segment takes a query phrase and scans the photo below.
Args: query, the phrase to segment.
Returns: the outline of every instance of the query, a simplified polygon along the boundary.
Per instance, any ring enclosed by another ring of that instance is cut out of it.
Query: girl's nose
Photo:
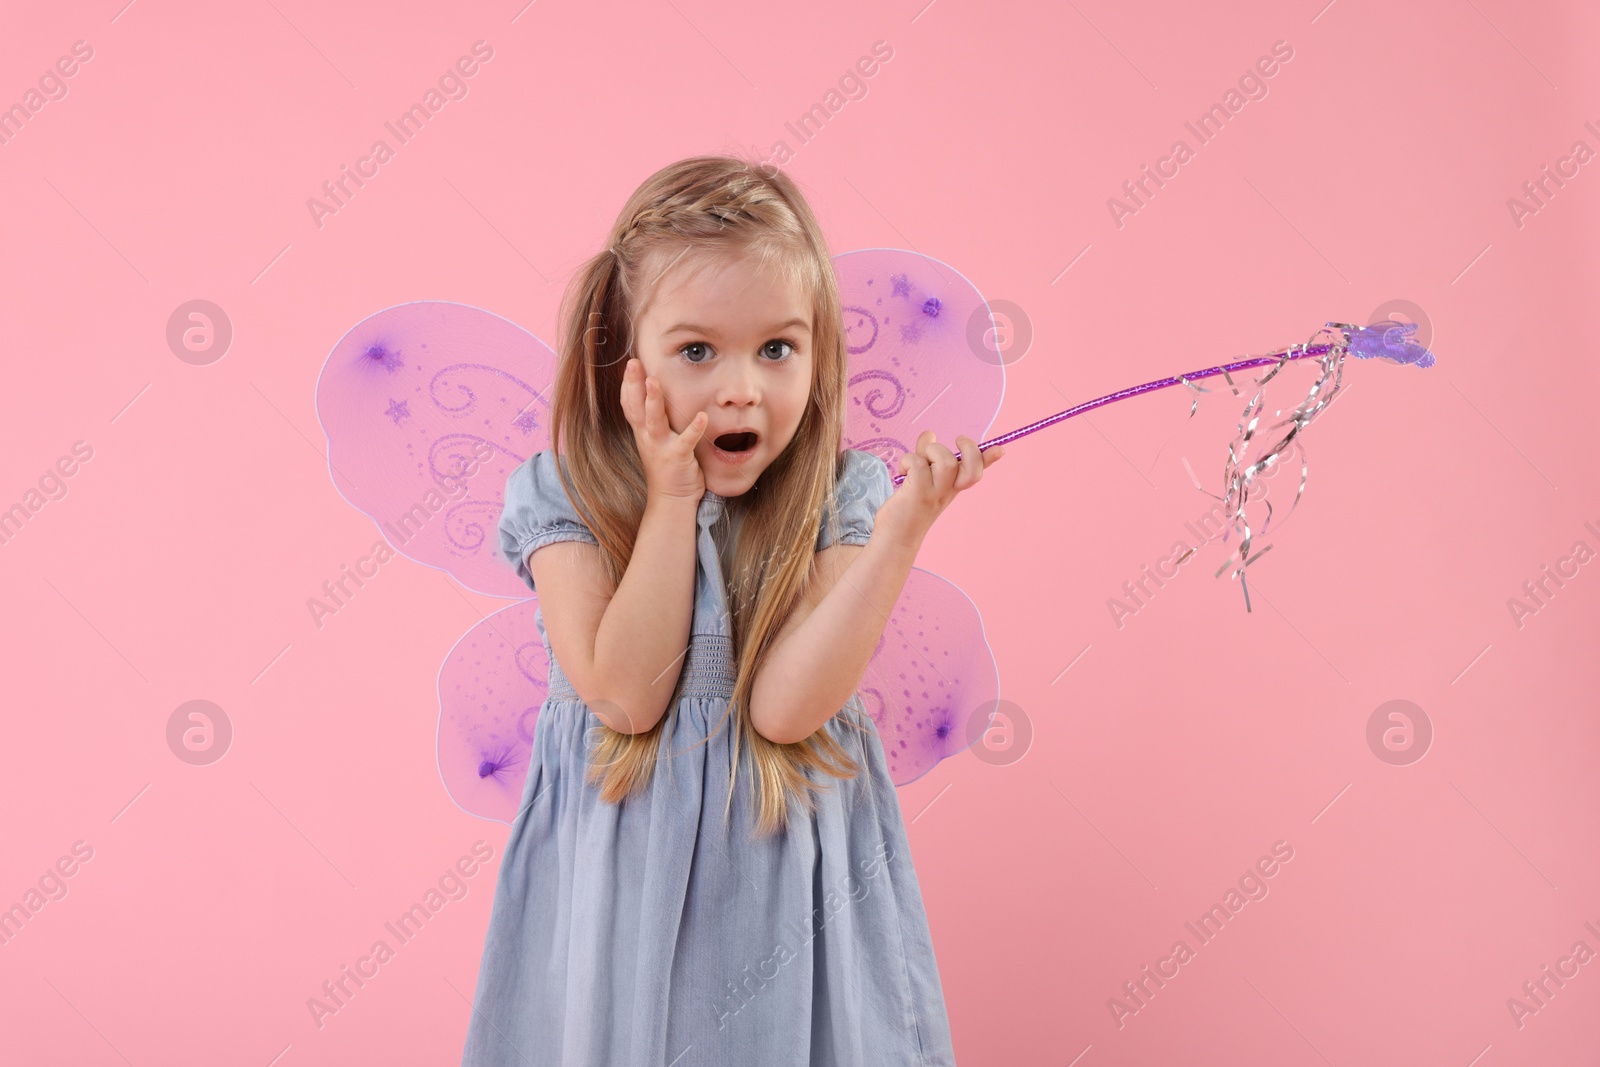
[[[760,396],[757,368],[745,361],[735,360],[725,364],[725,376],[719,384],[720,399],[724,402],[745,403],[754,403]]]

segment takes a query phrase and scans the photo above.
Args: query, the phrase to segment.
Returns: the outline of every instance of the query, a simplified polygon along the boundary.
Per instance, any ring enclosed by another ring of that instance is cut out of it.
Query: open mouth
[[[752,431],[721,434],[712,442],[718,449],[733,454],[737,454],[749,451],[756,446],[759,435]]]

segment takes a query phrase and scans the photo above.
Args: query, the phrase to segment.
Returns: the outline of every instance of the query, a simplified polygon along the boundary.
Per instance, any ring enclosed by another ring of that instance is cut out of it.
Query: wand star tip
[[[1385,321],[1367,326],[1354,326],[1347,324],[1329,323],[1345,332],[1349,353],[1361,359],[1383,358],[1398,364],[1409,364],[1424,368],[1435,366],[1436,358],[1429,349],[1410,338],[1417,328],[1417,323]]]

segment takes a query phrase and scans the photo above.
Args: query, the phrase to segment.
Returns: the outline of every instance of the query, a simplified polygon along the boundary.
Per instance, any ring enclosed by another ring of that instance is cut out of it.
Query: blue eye
[[[777,345],[786,347],[788,351],[775,358],[767,358],[767,362],[776,364],[785,362],[792,358],[797,349],[797,345],[793,342],[786,339],[771,339],[763,345],[762,351],[770,356],[771,346]],[[689,354],[690,349],[709,349],[710,346],[703,342],[691,342],[682,346],[677,351],[690,365],[700,365],[710,362],[709,357],[702,359],[691,358]]]

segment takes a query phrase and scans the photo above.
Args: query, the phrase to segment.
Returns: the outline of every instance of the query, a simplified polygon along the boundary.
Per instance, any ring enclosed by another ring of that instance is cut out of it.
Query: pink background
[[[19,901],[80,840],[93,855],[0,951],[0,1060],[31,1065],[458,1063],[506,827],[463,814],[443,791],[434,757],[438,665],[465,630],[507,602],[464,592],[445,574],[398,557],[319,630],[305,604],[377,535],[332,486],[312,391],[326,354],[350,326],[383,307],[426,298],[480,305],[554,341],[559,291],[637,183],[668,161],[708,151],[766,153],[780,138],[836,252],[886,245],[932,254],[1029,316],[1036,338],[1010,374],[994,435],[1120,387],[1283,347],[1400,298],[1426,310],[1440,364],[1429,371],[1351,360],[1345,397],[1307,433],[1311,483],[1252,576],[1253,612],[1218,568],[1230,547],[1211,543],[1119,628],[1106,604],[1209,508],[1183,462],[1215,493],[1242,401],[1214,389],[1193,419],[1180,389],[1120,405],[1028,437],[940,519],[918,562],[965,589],[982,612],[1008,698],[1034,731],[1023,759],[954,758],[900,791],[961,1063],[1582,1064],[1600,1048],[1600,962],[1589,962],[1519,1027],[1506,1003],[1600,927],[1595,694],[1600,562],[1589,562],[1519,627],[1506,602],[1581,542],[1600,552],[1591,323],[1600,163],[1589,162],[1519,227],[1506,203],[1600,126],[1595,14],[1574,3],[1014,4],[532,4],[112,3],[28,6],[0,37],[0,106],[17,102],[80,39],[94,54],[0,151],[6,372],[0,507],[17,505],[79,440],[94,454],[0,549],[6,635],[0,905]],[[494,57],[345,207],[318,226],[305,205],[479,39]],[[480,839],[495,858],[320,1029],[306,1005]],[[1277,841],[1294,850],[1254,900],[1120,1028],[1107,1004],[1186,932]],[[176,759],[165,736],[173,709],[194,698],[217,702],[235,729],[226,758],[201,768]],[[172,310],[194,298],[217,302],[234,329],[226,356],[204,367],[177,359],[164,336]],[[1368,748],[1367,719],[1389,699],[1414,701],[1434,730],[1425,759],[1396,767]],[[1279,40],[1294,54],[1209,145],[1184,130]],[[809,144],[785,130],[881,39],[894,54]],[[1119,229],[1106,202],[1183,137],[1197,154]],[[1278,407],[1303,396],[1304,374],[1269,394]]]

